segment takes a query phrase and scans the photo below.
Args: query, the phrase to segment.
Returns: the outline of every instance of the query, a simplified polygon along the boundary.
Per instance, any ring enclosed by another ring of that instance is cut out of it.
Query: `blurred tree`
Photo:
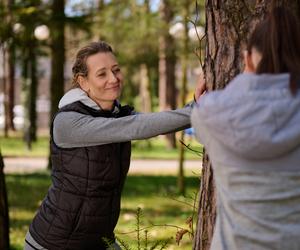
[[[14,82],[15,74],[15,50],[13,32],[13,12],[14,0],[5,0],[6,4],[7,13],[6,18],[9,36],[10,37],[7,41],[7,49],[6,53],[7,67],[7,71],[5,75],[6,79],[6,84],[7,88],[5,91],[7,96],[6,115],[6,120],[5,125],[7,128],[6,127],[5,131],[10,130],[15,130],[14,123],[13,124],[14,114],[13,110],[15,103],[15,97],[14,93],[15,89],[15,80]]]
[[[162,23],[159,40],[159,106],[160,110],[176,109],[176,88],[175,67],[176,63],[175,42],[173,37],[169,34],[170,24],[174,17],[174,10],[172,4],[169,0],[161,0],[160,5],[160,16]],[[176,148],[176,142],[175,133],[171,133],[166,135],[167,143],[168,148]]]
[[[97,21],[94,26],[94,30],[96,37],[105,40],[111,44],[117,54],[118,60],[126,77],[124,88],[121,99],[125,102],[131,105],[135,104],[135,97],[137,97],[140,90],[141,70],[147,68],[149,80],[149,88],[146,88],[151,92],[147,94],[150,98],[152,104],[156,91],[156,76],[158,59],[157,52],[157,43],[158,21],[158,14],[150,10],[150,5],[149,1],[123,0],[113,0],[111,1],[98,1],[98,11],[95,18]]]
[[[141,62],[140,67],[140,93],[139,98],[140,96],[141,111],[146,113],[152,111],[152,98],[153,94],[152,94],[150,82],[149,77],[149,73],[148,66],[145,62]],[[146,30],[143,34],[142,38],[141,39],[146,42],[148,34],[147,29],[150,25],[149,19],[150,13],[150,9],[149,0],[145,0],[142,7],[141,12],[141,16],[143,16],[147,18],[142,18],[141,22],[142,22],[141,26],[142,24],[141,30]],[[143,46],[148,47],[148,43]],[[151,146],[150,144],[147,146]]]
[[[64,68],[66,56],[66,40],[68,40],[68,44],[75,44],[75,50],[78,51],[78,40],[85,40],[90,37],[90,29],[92,18],[93,7],[83,1],[75,4],[73,7],[72,13],[68,16],[65,15],[65,0],[51,0],[49,23],[50,31],[51,66],[50,87],[50,125],[55,114],[58,110],[59,101],[64,93],[65,83]],[[50,156],[49,155],[48,168],[51,168]],[[88,34],[88,37],[84,37],[83,34]],[[66,28],[68,28],[68,32],[66,36]]]
[[[240,53],[242,49],[242,45],[246,42],[250,32],[258,21],[263,19],[270,8],[273,1],[264,0],[258,1],[245,0],[241,1],[232,0],[221,3],[217,0],[206,0],[206,49],[204,71],[208,89],[211,90],[223,88],[231,79],[241,71],[243,67]],[[203,159],[203,168],[201,178],[197,229],[194,241],[194,245],[193,249],[198,250],[205,250],[210,248],[216,216],[216,197],[213,177],[213,173],[209,159],[206,153]],[[278,0],[273,2],[285,4],[287,6],[292,6],[292,10],[299,11],[300,7],[300,2],[297,0]]]
[[[194,0],[186,0],[183,5],[182,9],[183,27],[183,35],[182,39],[183,47],[180,58],[181,62],[182,80],[181,88],[180,93],[181,104],[183,107],[186,103],[187,89],[187,75],[189,55],[189,38],[188,34],[189,28],[190,7]],[[184,147],[185,135],[185,131],[181,131],[180,134],[180,140],[182,143],[180,144],[179,153],[179,165],[177,183],[178,189],[180,194],[184,195],[185,194],[184,171],[185,145]]]
[[[64,84],[65,80],[64,75],[65,53],[65,25],[66,21],[65,10],[65,0],[52,0],[51,9],[51,13],[50,22],[49,24],[50,28],[51,46],[50,44],[51,52],[51,65],[50,88],[50,127],[55,114],[58,110],[58,106],[60,98],[64,95]],[[51,169],[52,165],[51,160],[51,156],[49,153],[48,162],[48,169]]]
[[[28,149],[31,149],[31,145],[33,141],[36,141],[37,137],[37,112],[36,105],[38,85],[37,68],[37,58],[39,53],[37,41],[34,34],[35,28],[40,24],[46,22],[44,9],[42,7],[42,2],[39,0],[25,0],[27,1],[17,2],[15,6],[16,21],[21,27],[19,32],[14,40],[18,46],[21,60],[22,72],[22,80],[24,99],[23,101],[25,110],[25,117],[24,136]]]
[[[4,169],[4,163],[2,155],[0,150],[0,249],[3,250],[9,250],[9,218],[8,207],[7,196],[5,180]]]
[[[52,0],[51,12],[51,16],[49,24],[50,25],[51,47],[51,68],[50,91],[51,106],[50,115],[50,122],[58,110],[58,104],[60,99],[63,95],[64,91],[64,74],[65,52],[65,38],[64,34],[66,18],[65,17],[65,0]]]
[[[11,81],[11,73],[13,72],[11,66],[13,56],[12,49],[12,44],[11,33],[12,15],[11,10],[12,8],[11,1],[7,0],[1,0],[0,3],[1,7],[0,16],[3,21],[0,25],[0,42],[2,50],[2,63],[3,61],[2,67],[3,77],[2,79],[3,83],[4,105],[4,134],[7,138],[9,129],[14,130],[13,117],[13,106],[12,102],[13,102],[14,95],[12,95],[14,90],[13,88],[13,84]]]

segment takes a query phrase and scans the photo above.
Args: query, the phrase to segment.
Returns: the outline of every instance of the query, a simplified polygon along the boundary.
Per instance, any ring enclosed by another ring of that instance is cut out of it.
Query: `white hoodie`
[[[212,162],[217,192],[217,220],[211,250],[239,250],[286,249],[293,250],[300,249],[300,87],[296,96],[292,96],[289,87],[289,74],[270,75],[240,74],[223,90],[215,91],[207,94],[202,97],[192,112],[191,120],[198,140],[204,144]]]

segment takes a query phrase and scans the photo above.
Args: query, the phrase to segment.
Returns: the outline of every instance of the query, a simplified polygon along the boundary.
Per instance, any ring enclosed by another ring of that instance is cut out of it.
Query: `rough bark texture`
[[[242,70],[242,58],[241,54],[243,46],[246,42],[249,35],[259,20],[262,20],[272,5],[272,1],[266,0],[226,0],[222,1],[218,0],[206,0],[206,46],[204,66],[204,72],[206,79],[208,89],[213,90],[222,88],[236,75]],[[200,250],[204,250],[209,249],[212,238],[216,216],[216,195],[211,164],[206,153],[205,153],[203,161],[203,167],[200,192],[197,228],[194,240],[194,245],[193,249]],[[279,4],[285,4],[285,6],[291,6],[299,15],[299,0],[289,1],[284,0],[275,2]]]
[[[175,67],[176,63],[175,48],[175,42],[173,37],[169,33],[169,26],[171,21],[173,17],[173,12],[171,8],[172,7],[168,0],[161,1],[160,12],[161,19],[163,23],[162,33],[159,39],[159,104],[160,110],[175,109],[176,107],[176,99],[175,76]],[[176,146],[175,134],[174,133],[166,135],[169,148],[175,148]]]
[[[9,219],[8,210],[7,195],[5,182],[5,178],[3,170],[4,168],[4,164],[1,152],[0,150],[0,249],[3,250],[9,250]]]

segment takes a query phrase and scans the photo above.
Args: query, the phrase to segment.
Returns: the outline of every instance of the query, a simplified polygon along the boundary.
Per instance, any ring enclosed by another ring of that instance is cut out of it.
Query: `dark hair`
[[[281,7],[274,7],[271,11],[266,19],[257,25],[250,37],[247,48],[248,52],[251,53],[251,49],[253,48],[257,49],[262,56],[261,60],[258,65],[256,71],[257,74],[268,73],[290,73],[290,90],[294,95],[297,91],[297,83],[300,79],[300,28],[299,21],[291,11],[284,7],[280,6]]]
[[[82,76],[86,77],[88,74],[88,69],[86,63],[87,58],[92,55],[96,54],[100,52],[107,53],[114,53],[110,45],[103,41],[100,41],[96,42],[92,42],[80,49],[77,53],[75,61],[72,68],[72,72],[73,76],[72,81],[72,87],[79,87],[78,78],[78,76]]]

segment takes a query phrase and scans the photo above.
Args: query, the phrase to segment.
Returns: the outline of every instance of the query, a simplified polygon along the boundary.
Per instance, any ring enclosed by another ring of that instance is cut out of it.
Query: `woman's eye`
[[[101,74],[99,74],[98,77],[105,77],[105,73]]]
[[[118,68],[117,68],[112,71],[115,73],[119,73],[121,70]]]

